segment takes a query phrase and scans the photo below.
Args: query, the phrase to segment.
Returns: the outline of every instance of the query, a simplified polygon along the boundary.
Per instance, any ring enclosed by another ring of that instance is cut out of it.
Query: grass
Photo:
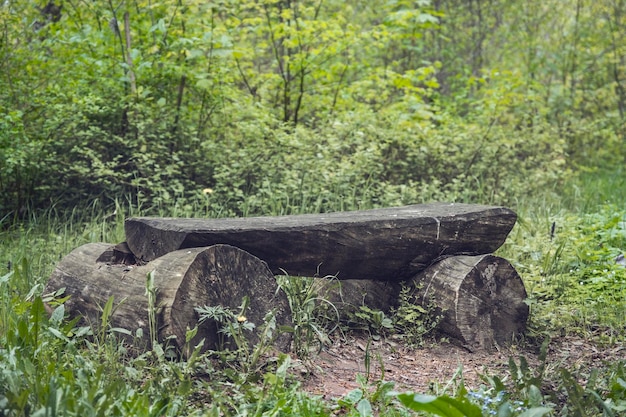
[[[485,375],[482,390],[470,393],[461,386],[452,391],[429,396],[418,393],[396,394],[392,382],[359,377],[360,388],[332,402],[304,393],[290,373],[291,358],[283,354],[263,364],[255,361],[253,383],[250,372],[231,372],[238,367],[219,367],[214,356],[195,353],[185,361],[171,361],[159,346],[136,357],[111,328],[90,329],[64,318],[63,304],[59,304],[50,317],[42,304],[43,286],[58,260],[74,248],[91,241],[118,242],[124,239],[123,219],[144,213],[143,209],[118,201],[110,212],[97,205],[63,214],[52,208],[45,213],[33,214],[22,224],[9,224],[5,217],[0,236],[0,416],[176,416],[269,415],[328,416],[408,415],[477,416],[496,415],[525,416],[617,416],[626,409],[626,364],[620,360],[595,373],[589,370],[584,377],[564,368],[547,380],[545,368],[531,369],[523,358],[510,361],[510,377]],[[526,282],[532,311],[529,335],[538,339],[552,335],[572,334],[590,337],[599,343],[614,346],[624,343],[626,335],[626,268],[614,262],[614,257],[626,250],[626,189],[622,170],[586,172],[562,190],[552,190],[541,197],[520,200],[515,208],[521,218],[499,254],[510,260]],[[301,280],[302,286],[287,288],[295,315],[300,355],[315,354],[308,348],[322,342],[332,325],[318,319],[313,302],[317,297],[314,289]],[[177,204],[171,211],[159,210],[160,215],[189,216],[194,213],[219,217],[219,209]],[[306,209],[291,208],[295,213]]]

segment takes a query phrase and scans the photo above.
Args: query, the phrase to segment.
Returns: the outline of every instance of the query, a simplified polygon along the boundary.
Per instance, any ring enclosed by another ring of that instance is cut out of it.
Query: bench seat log
[[[464,204],[437,203],[360,211],[268,217],[213,219],[189,218],[191,219],[138,217],[128,219],[125,224],[126,237],[128,246],[139,262],[147,262],[173,251],[186,248],[226,244],[238,247],[264,260],[275,274],[286,273],[297,276],[336,276],[340,279],[366,279],[399,281],[409,279],[442,256],[460,254],[474,255],[492,253],[502,245],[515,223],[517,214],[507,208]]]

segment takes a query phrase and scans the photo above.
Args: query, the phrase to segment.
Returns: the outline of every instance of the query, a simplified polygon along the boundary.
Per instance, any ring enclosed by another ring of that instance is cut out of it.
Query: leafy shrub
[[[481,78],[471,106],[437,106],[449,102],[438,89],[439,62],[420,61],[410,48],[422,41],[425,33],[439,30],[440,14],[426,2],[409,7],[403,2],[381,2],[369,5],[387,13],[385,20],[374,19],[356,4],[285,5],[271,1],[235,3],[234,7],[193,1],[183,7],[168,7],[168,2],[148,7],[112,9],[106,4],[65,8],[62,22],[50,22],[42,39],[34,40],[16,17],[19,12],[32,21],[39,19],[36,10],[10,3],[3,8],[14,52],[1,55],[13,78],[1,78],[6,103],[0,134],[0,207],[13,211],[50,206],[70,207],[95,198],[107,205],[124,195],[154,210],[180,202],[207,207],[204,189],[212,189],[209,205],[222,215],[312,212],[395,205],[440,200],[510,204],[517,195],[553,187],[566,177],[566,141],[542,113],[545,109],[538,94],[531,95],[520,73],[493,70]],[[355,26],[346,13],[353,13],[364,24]],[[124,24],[123,13],[128,11],[129,27]]]

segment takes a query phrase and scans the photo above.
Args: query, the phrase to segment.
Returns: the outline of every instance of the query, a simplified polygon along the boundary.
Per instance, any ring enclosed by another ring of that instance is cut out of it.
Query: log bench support
[[[421,305],[435,304],[444,316],[441,327],[444,332],[470,350],[488,349],[513,342],[515,337],[524,331],[529,312],[529,308],[526,302],[527,294],[521,279],[512,265],[503,258],[489,254],[473,256],[453,256],[440,260],[414,277],[409,284],[417,291],[416,302]]]
[[[262,323],[267,313],[273,312],[277,325],[291,325],[291,314],[286,296],[278,287],[274,276],[264,262],[240,249],[226,245],[187,249],[171,252],[143,266],[130,266],[115,262],[115,247],[109,244],[91,243],[77,248],[61,260],[49,280],[47,287],[50,292],[65,287],[65,293],[71,295],[64,305],[73,315],[80,314],[87,324],[100,323],[101,309],[110,297],[114,297],[115,309],[110,318],[110,327],[127,329],[135,335],[138,328],[144,336],[141,340],[129,339],[132,344],[140,349],[150,348],[149,309],[146,284],[148,274],[152,274],[157,295],[156,305],[158,340],[164,342],[184,354],[187,331],[198,325],[199,315],[194,308],[206,306],[221,306],[237,312],[244,298],[248,297],[250,303],[246,312],[246,320],[258,326]],[[204,349],[218,349],[219,341],[216,323],[203,323],[194,338],[189,341],[191,348],[204,339]],[[276,348],[282,351],[289,351],[290,337],[285,333],[278,337],[275,343]],[[249,332],[249,341],[254,344],[258,339],[256,332]]]
[[[444,314],[441,329],[468,349],[489,349],[508,342],[524,330],[528,316],[525,289],[520,277],[508,261],[491,254],[503,244],[516,220],[516,214],[507,208],[460,204],[427,204],[374,210],[308,215],[230,219],[129,218],[126,222],[126,242],[116,245],[97,243],[84,245],[68,254],[57,266],[47,285],[48,293],[64,287],[70,296],[65,309],[93,323],[99,322],[101,307],[111,295],[118,303],[110,325],[149,334],[146,276],[152,272],[157,293],[159,341],[173,340],[182,350],[187,330],[199,324],[195,307],[220,305],[236,311],[246,295],[251,302],[246,318],[259,326],[268,312],[274,312],[278,325],[291,325],[288,299],[276,283],[274,275],[287,273],[295,280],[299,276],[333,276],[343,282],[341,303],[354,306],[364,304],[371,308],[387,311],[394,307],[402,284],[415,288],[415,303],[435,303]],[[218,338],[216,326],[204,323],[191,343],[204,339],[206,348],[215,348]],[[276,348],[287,352],[290,342],[287,334],[276,339]],[[258,336],[250,333],[251,343]]]

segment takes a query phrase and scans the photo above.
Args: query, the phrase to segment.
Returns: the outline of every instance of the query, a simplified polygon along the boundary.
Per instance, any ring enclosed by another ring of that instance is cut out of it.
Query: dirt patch
[[[521,355],[526,359],[531,369],[536,370],[539,365],[539,350],[537,346],[527,346],[523,348],[512,346],[489,352],[473,352],[449,343],[433,343],[425,348],[410,349],[392,341],[371,341],[368,348],[368,338],[362,335],[351,335],[324,349],[305,364],[302,379],[303,389],[311,394],[319,395],[328,400],[339,398],[358,387],[357,374],[368,375],[366,356],[369,352],[369,381],[375,382],[380,379],[395,382],[397,391],[413,391],[423,393],[446,391],[451,394],[462,381],[469,390],[478,389],[484,382],[481,375],[495,375],[510,381],[509,358],[514,358],[518,364]],[[549,371],[563,367],[573,371],[585,373],[592,369],[606,367],[607,363],[626,359],[626,347],[599,348],[595,343],[579,338],[567,337],[551,341],[548,350],[546,365]]]

